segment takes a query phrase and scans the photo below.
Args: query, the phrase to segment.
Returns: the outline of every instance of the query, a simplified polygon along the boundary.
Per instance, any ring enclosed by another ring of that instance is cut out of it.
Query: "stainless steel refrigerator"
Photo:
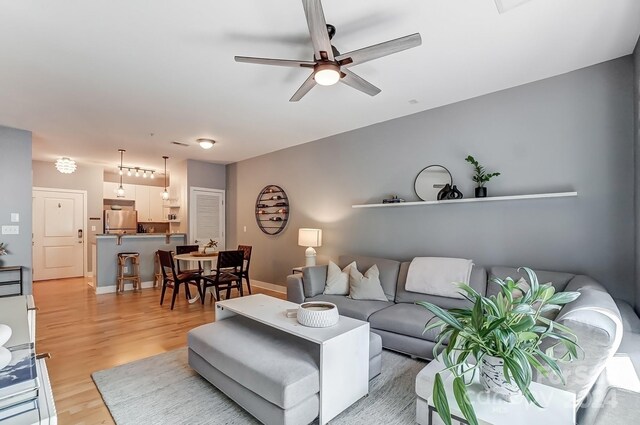
[[[104,210],[104,234],[133,234],[137,233],[137,211],[133,210]]]

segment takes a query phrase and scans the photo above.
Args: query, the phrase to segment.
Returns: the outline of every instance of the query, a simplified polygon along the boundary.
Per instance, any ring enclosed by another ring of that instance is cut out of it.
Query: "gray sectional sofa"
[[[345,255],[340,257],[338,264],[341,268],[355,260],[361,273],[376,263],[380,271],[380,279],[387,301],[361,301],[338,295],[323,295],[327,271],[327,266],[304,267],[303,273],[287,276],[288,300],[299,303],[312,300],[328,301],[336,304],[341,314],[370,322],[371,330],[381,336],[384,348],[426,359],[432,359],[437,329],[423,334],[425,324],[433,315],[422,307],[415,304],[416,301],[429,301],[445,309],[467,307],[469,301],[410,292],[405,289],[406,278],[410,262],[402,262],[381,258]],[[567,379],[567,387],[558,382],[545,382],[545,384],[571,391],[576,394],[577,408],[585,402],[578,415],[588,419],[584,423],[593,423],[605,394],[598,397],[602,400],[586,399],[594,384],[616,352],[621,342],[623,330],[620,312],[614,301],[603,286],[588,276],[535,270],[541,283],[551,282],[558,291],[578,291],[582,295],[575,301],[567,305],[558,313],[556,320],[574,330],[585,353],[584,358],[561,366]],[[514,267],[491,267],[487,269],[474,266],[469,284],[478,292],[491,295],[498,292],[497,284],[491,283],[493,277],[505,278],[510,276],[517,280],[524,276]],[[542,382],[543,377],[536,379]]]

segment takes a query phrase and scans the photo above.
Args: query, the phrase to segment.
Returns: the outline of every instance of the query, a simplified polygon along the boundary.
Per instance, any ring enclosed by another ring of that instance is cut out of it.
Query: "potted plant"
[[[479,164],[479,163],[473,156],[469,155],[465,160],[465,161],[470,163],[474,168],[474,175],[471,179],[479,185],[475,189],[475,197],[478,198],[487,197],[487,190],[484,185],[494,177],[500,176],[500,172],[487,173],[484,167]]]
[[[210,240],[203,248],[203,254],[206,254],[207,249],[210,248],[217,248],[218,242],[211,239]]]
[[[444,310],[433,304],[426,302],[417,302],[436,316],[436,322],[425,325],[425,332],[431,329],[441,328],[434,351],[434,358],[439,358],[445,365],[445,370],[453,374],[453,393],[459,408],[470,425],[478,423],[473,407],[470,403],[467,390],[476,372],[480,372],[480,381],[486,390],[494,392],[509,402],[513,396],[523,395],[528,401],[541,407],[529,389],[534,369],[547,378],[550,372],[560,378],[565,383],[563,375],[557,362],[574,360],[578,355],[579,348],[576,337],[570,329],[546,317],[545,313],[560,310],[561,306],[578,298],[579,292],[556,292],[551,283],[539,284],[536,274],[530,268],[523,268],[529,278],[528,283],[523,280],[516,282],[510,277],[504,280],[497,278],[492,280],[501,287],[498,294],[487,297],[481,295],[467,284],[459,283],[460,293],[474,305],[470,308]],[[435,375],[433,391],[434,407],[446,425],[451,425],[451,416],[441,372]],[[547,337],[556,343],[544,352],[540,346]],[[553,349],[560,345],[566,348],[566,355],[557,357]],[[438,357],[438,351],[447,344]]]

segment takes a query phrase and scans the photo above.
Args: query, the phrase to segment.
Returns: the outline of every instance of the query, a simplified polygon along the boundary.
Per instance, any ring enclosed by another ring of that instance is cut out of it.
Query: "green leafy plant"
[[[204,246],[203,251],[203,253],[206,253],[206,250],[209,248],[217,248],[218,242],[213,240],[214,239],[210,239],[208,243]]]
[[[546,377],[551,373],[565,381],[558,363],[562,361],[572,361],[578,357],[577,338],[570,329],[546,317],[545,313],[560,310],[561,306],[575,300],[581,294],[577,292],[556,292],[551,283],[539,284],[536,274],[530,268],[522,268],[528,276],[529,287],[510,278],[504,280],[497,278],[491,280],[500,286],[499,294],[484,297],[467,284],[459,283],[460,293],[473,304],[473,308],[445,310],[429,302],[417,302],[435,316],[425,326],[424,332],[440,328],[433,354],[444,363],[445,369],[436,375],[433,390],[434,406],[445,424],[451,425],[450,409],[441,373],[447,370],[453,374],[453,392],[458,406],[470,425],[478,425],[476,414],[466,392],[484,356],[498,357],[504,361],[504,375],[508,383],[514,382],[528,401],[540,406],[529,389],[534,369]],[[543,352],[540,346],[545,339],[553,340],[553,345]],[[566,354],[558,357],[554,352],[557,346],[566,347]]]
[[[469,155],[465,160],[467,162],[471,164],[474,168],[474,175],[472,178],[473,181],[477,183],[478,187],[484,187],[484,185],[494,177],[500,176],[500,172],[487,173],[485,169],[473,156]]]
[[[7,245],[4,243],[0,243],[0,256],[4,255],[8,255]]]

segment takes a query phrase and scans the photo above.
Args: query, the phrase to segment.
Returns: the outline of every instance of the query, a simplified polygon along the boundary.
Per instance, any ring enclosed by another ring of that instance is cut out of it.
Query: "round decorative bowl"
[[[297,319],[300,324],[304,326],[318,328],[329,327],[338,323],[339,317],[338,309],[335,304],[327,302],[308,302],[300,305],[297,314]]]

